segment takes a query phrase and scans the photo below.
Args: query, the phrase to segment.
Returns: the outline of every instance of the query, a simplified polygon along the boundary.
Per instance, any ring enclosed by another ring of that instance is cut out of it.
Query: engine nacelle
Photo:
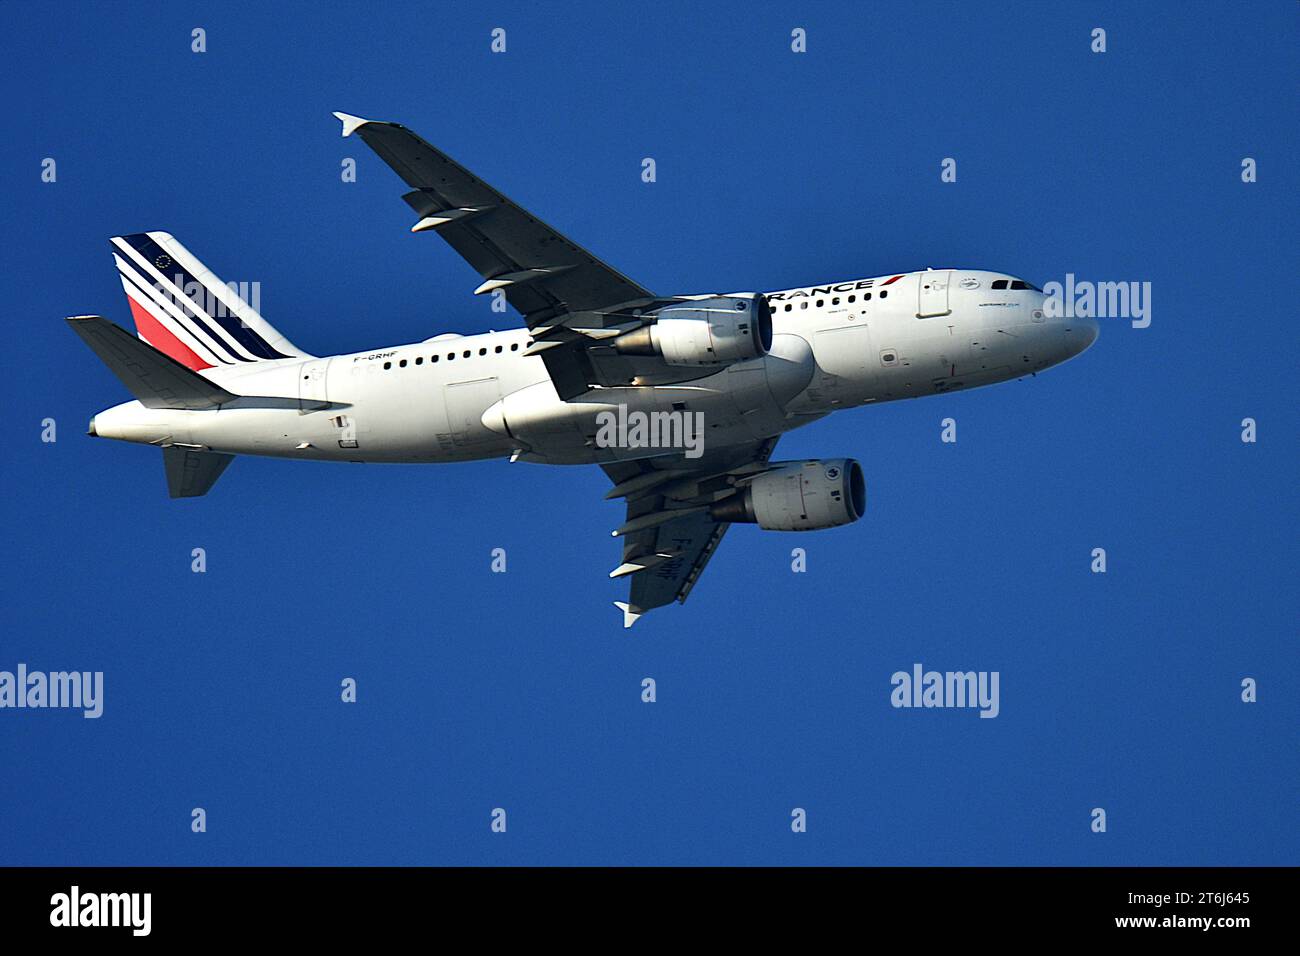
[[[710,516],[719,521],[755,523],[765,530],[801,531],[823,529],[852,523],[864,515],[866,502],[865,483],[861,467],[854,459],[840,459],[774,463],[773,469],[758,476],[736,495],[720,500],[710,507]]]
[[[713,297],[665,306],[654,313],[654,323],[621,335],[613,341],[614,348],[623,355],[659,355],[667,364],[675,366],[722,366],[766,355],[772,344],[772,325],[771,308],[765,295],[754,293]]]

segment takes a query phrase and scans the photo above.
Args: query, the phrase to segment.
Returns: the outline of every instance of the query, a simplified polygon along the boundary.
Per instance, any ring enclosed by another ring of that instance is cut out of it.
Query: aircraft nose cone
[[[1096,341],[1099,331],[1097,319],[1089,317],[1075,317],[1061,320],[1061,331],[1064,335],[1064,340],[1062,344],[1065,359],[1072,358],[1083,353]]]
[[[1094,344],[1098,337],[1099,333],[1099,324],[1095,318],[1088,317],[1081,321],[1082,344],[1079,350],[1081,352],[1086,350]]]

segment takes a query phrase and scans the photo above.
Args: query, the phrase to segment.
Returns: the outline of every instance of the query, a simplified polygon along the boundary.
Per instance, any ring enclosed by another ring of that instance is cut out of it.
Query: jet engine
[[[755,523],[765,530],[801,531],[824,529],[851,523],[863,516],[866,502],[865,483],[861,467],[854,459],[840,459],[774,463],[770,470],[759,475],[738,493],[713,504],[709,514],[717,521]]]
[[[722,366],[766,355],[772,343],[772,312],[765,295],[754,293],[704,298],[665,306],[654,312],[652,323],[616,337],[612,343],[617,352],[628,355],[659,356],[671,366]]]

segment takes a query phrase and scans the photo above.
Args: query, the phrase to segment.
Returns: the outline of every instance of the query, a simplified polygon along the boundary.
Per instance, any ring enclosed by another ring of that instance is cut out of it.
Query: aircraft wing
[[[643,613],[675,601],[684,603],[730,525],[710,518],[707,505],[731,493],[738,483],[765,470],[778,438],[772,438],[707,453],[694,461],[682,458],[642,460],[601,465],[615,485],[607,497],[626,497],[627,503],[626,521],[617,533],[623,540],[623,559],[610,577],[631,577],[629,601],[616,603],[624,613],[624,627],[630,627]]]
[[[408,129],[396,123],[372,121],[337,112],[345,137],[355,133],[412,188],[402,197],[418,215],[412,232],[436,232],[480,274],[484,281],[475,291],[477,295],[502,290],[508,302],[524,316],[527,326],[547,339],[548,347],[539,350],[561,397],[567,399],[583,393],[600,378],[585,357],[586,338],[567,331],[577,319],[583,327],[604,328],[606,314],[623,310],[622,322],[631,311],[656,301],[656,297],[518,205]]]

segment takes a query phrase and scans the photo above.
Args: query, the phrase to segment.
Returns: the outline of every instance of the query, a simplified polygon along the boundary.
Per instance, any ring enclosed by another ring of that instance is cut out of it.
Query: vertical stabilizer
[[[225,284],[167,232],[150,232],[113,237],[110,243],[139,337],[176,361],[193,370],[288,358],[305,355],[264,319],[246,297],[258,298],[257,283]]]

